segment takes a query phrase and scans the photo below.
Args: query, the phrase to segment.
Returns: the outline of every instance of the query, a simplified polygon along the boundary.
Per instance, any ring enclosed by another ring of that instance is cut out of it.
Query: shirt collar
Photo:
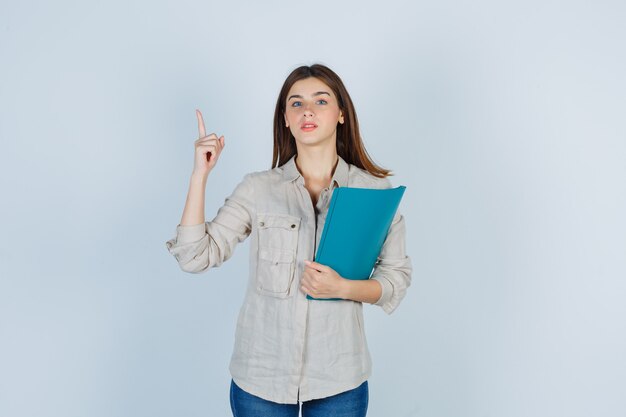
[[[348,179],[349,165],[342,157],[338,155],[338,161],[332,179],[331,183],[336,182],[338,187],[346,187],[348,184]],[[293,181],[299,179],[302,183],[304,180],[299,171],[295,162],[296,155],[293,155],[288,162],[283,165],[283,181]]]

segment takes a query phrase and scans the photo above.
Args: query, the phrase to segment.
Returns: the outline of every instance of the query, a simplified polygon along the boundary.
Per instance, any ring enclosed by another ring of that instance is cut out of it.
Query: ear
[[[344,119],[343,112],[340,111],[339,118],[339,123],[343,124],[344,123]]]
[[[283,113],[285,124],[287,128],[288,126],[288,122],[287,117],[285,113]]]

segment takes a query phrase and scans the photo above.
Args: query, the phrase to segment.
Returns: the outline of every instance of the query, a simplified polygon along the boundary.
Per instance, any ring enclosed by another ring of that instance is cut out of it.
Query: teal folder
[[[334,188],[316,255],[315,261],[331,267],[341,276],[348,279],[359,280],[369,279],[381,250],[394,217],[405,190],[405,185],[394,188],[380,189],[345,187]],[[339,298],[316,298],[306,295],[309,300],[342,300]]]

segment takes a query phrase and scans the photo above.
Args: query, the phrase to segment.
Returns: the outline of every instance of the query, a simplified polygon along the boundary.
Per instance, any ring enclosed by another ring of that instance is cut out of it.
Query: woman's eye
[[[293,107],[299,107],[303,104],[299,101],[295,101],[291,103],[292,108]],[[317,103],[324,104],[328,104],[327,100],[321,99],[317,101]]]

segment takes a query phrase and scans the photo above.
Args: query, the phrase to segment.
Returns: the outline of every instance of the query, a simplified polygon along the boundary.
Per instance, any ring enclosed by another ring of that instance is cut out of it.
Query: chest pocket
[[[257,217],[258,233],[257,288],[258,292],[265,295],[281,298],[286,298],[292,295],[291,287],[294,279],[296,266],[296,257],[300,224],[300,217],[282,214],[258,213]]]

